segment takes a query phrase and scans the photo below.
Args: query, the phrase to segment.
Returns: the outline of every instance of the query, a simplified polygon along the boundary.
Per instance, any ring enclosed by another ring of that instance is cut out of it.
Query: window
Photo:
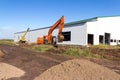
[[[63,36],[64,36],[64,40],[62,41],[71,41],[71,32],[69,31],[67,32],[62,32]]]
[[[120,44],[120,39],[119,42]]]
[[[113,39],[111,39],[110,42],[113,42]]]

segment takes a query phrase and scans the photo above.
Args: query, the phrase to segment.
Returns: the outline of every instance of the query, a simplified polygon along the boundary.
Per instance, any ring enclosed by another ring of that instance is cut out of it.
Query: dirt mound
[[[20,77],[24,75],[26,73],[24,71],[16,67],[9,64],[4,63],[0,62],[0,80],[5,80],[9,78],[16,77]]]
[[[39,76],[34,79],[35,80],[49,80],[47,79],[52,80],[120,80],[120,75],[112,71],[105,67],[103,67],[99,65],[94,63],[87,60],[83,60],[75,59],[76,60],[72,60],[66,61],[60,64],[49,69]]]
[[[4,54],[0,49],[0,57],[3,57],[4,55]]]
[[[0,80],[5,80],[3,79],[12,80],[32,80],[36,77],[41,74],[45,71],[51,67],[67,60],[70,60],[71,58],[59,54],[55,54],[51,52],[44,52],[44,54],[40,53],[42,52],[37,53],[39,52],[34,52],[30,50],[29,50],[16,46],[0,45],[0,50],[2,50],[5,55],[4,57],[0,58]],[[24,70],[25,73],[22,76],[22,74]],[[4,63],[6,64],[1,64],[1,62]],[[1,67],[2,65],[2,69]]]

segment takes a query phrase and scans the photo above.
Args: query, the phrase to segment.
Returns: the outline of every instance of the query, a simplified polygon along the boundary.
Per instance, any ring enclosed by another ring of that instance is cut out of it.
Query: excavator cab
[[[62,34],[58,34],[58,42],[62,42],[64,40],[64,36]]]

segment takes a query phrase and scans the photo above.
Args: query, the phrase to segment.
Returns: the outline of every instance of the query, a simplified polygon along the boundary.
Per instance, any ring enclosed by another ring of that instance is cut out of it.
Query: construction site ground
[[[62,51],[63,47],[61,48],[58,49],[60,50],[54,50],[56,49],[49,50],[45,52],[36,52],[17,46],[12,46],[4,45],[0,45],[0,51],[1,49],[4,54],[5,54],[4,56],[0,58],[0,66],[3,63],[14,66],[19,69],[25,72],[23,76],[19,77],[6,78],[8,79],[6,80],[35,80],[33,79],[38,76],[48,69],[56,65],[61,63],[62,62],[69,60],[76,59],[74,58],[80,59],[84,59],[82,58],[84,57],[77,57],[67,56],[63,54],[60,54],[60,51]],[[93,62],[106,67],[110,69],[119,74],[120,74],[120,49],[111,50],[113,49],[106,50],[102,49],[101,50],[97,51],[99,50],[90,50],[93,51],[95,53],[100,52],[98,53],[104,54],[108,56],[115,58],[113,59],[107,59],[95,58],[83,58],[85,59],[89,60]],[[0,80],[5,80],[7,79],[3,76],[3,79]]]

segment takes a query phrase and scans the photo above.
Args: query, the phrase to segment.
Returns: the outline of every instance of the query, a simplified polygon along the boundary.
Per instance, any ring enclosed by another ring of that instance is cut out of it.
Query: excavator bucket
[[[61,34],[59,34],[58,37],[58,42],[63,42],[64,38],[65,37]]]

